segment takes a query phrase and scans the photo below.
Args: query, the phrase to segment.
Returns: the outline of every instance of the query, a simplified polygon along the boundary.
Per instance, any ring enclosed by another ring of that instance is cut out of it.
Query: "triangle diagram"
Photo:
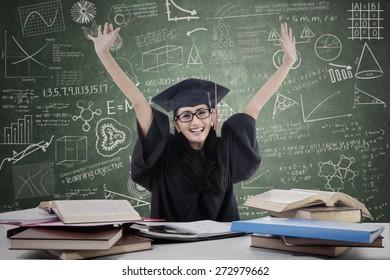
[[[188,58],[187,64],[202,64],[202,62],[201,58],[194,41],[193,42],[191,49],[190,54]]]
[[[275,115],[287,109],[296,104],[297,104],[297,102],[283,95],[278,93],[276,99],[274,108],[273,113],[273,115]]]
[[[354,104],[357,105],[385,105],[385,102],[374,96],[360,89],[355,86],[354,99]]]
[[[281,37],[275,29],[273,28],[270,33],[268,39],[268,41],[276,41],[280,39]]]
[[[310,38],[315,37],[315,36],[311,29],[307,26],[305,26],[300,37],[303,38]]]

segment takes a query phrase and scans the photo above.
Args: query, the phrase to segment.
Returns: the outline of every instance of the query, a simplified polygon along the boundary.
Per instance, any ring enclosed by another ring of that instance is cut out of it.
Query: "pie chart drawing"
[[[331,61],[337,58],[341,53],[342,49],[342,45],[340,40],[335,36],[331,34],[324,34],[317,39],[315,43],[315,51],[318,57],[326,61]]]

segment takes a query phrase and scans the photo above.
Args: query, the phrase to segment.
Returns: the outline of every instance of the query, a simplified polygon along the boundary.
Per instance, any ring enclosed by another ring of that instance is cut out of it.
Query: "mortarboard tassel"
[[[216,117],[215,124],[215,130],[219,129],[218,128],[218,106],[217,91],[217,85],[215,82],[215,119]]]

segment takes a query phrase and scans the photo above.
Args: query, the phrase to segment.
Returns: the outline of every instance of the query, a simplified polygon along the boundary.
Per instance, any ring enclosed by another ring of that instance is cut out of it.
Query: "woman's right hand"
[[[120,26],[114,30],[113,25],[106,22],[104,25],[103,30],[101,25],[98,26],[98,33],[97,37],[92,36],[88,34],[88,38],[92,40],[94,43],[95,50],[98,55],[107,52],[109,52],[109,49],[115,41],[120,30]]]

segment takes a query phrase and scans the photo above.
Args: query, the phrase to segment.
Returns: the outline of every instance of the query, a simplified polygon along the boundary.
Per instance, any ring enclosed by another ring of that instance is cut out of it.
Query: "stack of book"
[[[7,232],[7,236],[10,240],[10,250],[44,250],[60,259],[85,259],[151,249],[151,239],[136,235],[127,231],[123,225],[127,223],[142,220],[138,213],[127,200],[60,200],[41,203],[39,208],[45,208],[48,213],[52,211],[60,220],[49,220],[43,223],[24,224],[12,229]]]
[[[385,227],[367,223],[362,223],[362,219],[372,217],[365,205],[345,193],[338,192],[316,191],[297,189],[284,190],[280,189],[274,189],[248,198],[243,205],[267,211],[271,215],[268,217],[245,221],[236,221],[232,223],[231,229],[235,231],[251,233],[251,246],[254,247],[271,249],[328,256],[337,256],[352,247],[383,247],[381,234]]]

